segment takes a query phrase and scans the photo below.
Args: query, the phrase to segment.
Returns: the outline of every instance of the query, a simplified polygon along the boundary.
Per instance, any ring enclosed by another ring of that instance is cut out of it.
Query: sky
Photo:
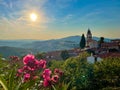
[[[93,35],[93,36],[111,38],[120,38],[120,0],[0,0],[0,39],[4,40],[15,39],[36,39],[45,40],[52,39],[61,38],[69,36],[79,35],[81,36],[84,32],[85,36],[89,27],[91,31]],[[33,12],[37,17],[36,21],[31,20],[30,16]]]

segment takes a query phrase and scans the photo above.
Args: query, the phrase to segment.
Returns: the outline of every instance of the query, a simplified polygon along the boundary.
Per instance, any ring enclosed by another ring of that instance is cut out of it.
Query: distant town
[[[74,48],[69,50],[65,50],[68,52],[70,58],[71,57],[75,57],[84,52],[87,52],[91,54],[91,56],[87,58],[90,59],[88,58],[92,58],[95,60],[91,62],[94,62],[98,60],[102,60],[104,58],[112,57],[112,58],[116,57],[120,57],[120,39],[114,39],[109,42],[105,42],[104,39],[104,37],[101,37],[99,41],[94,40],[92,37],[92,33],[90,29],[88,29],[86,36],[86,44],[84,48],[83,49],[79,48]],[[45,58],[48,60],[60,60],[62,59],[61,54],[62,51],[61,50],[59,51],[54,51],[48,52],[45,54]]]

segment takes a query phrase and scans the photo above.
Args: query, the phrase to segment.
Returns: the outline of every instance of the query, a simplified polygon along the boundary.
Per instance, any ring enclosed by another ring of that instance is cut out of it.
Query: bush
[[[58,60],[52,60],[48,62],[48,67],[52,70],[54,70],[56,68],[62,68],[62,66],[64,63],[64,61],[62,60],[56,61]]]
[[[55,85],[60,83],[58,83],[60,79],[60,78],[63,74],[62,70],[58,69],[58,68],[53,71],[48,68],[47,69],[46,62],[45,60],[37,60],[34,55],[30,54],[29,54],[24,57],[23,58],[23,66],[22,64],[21,68],[17,69],[16,66],[16,65],[12,67],[11,71],[10,69],[9,69],[11,65],[10,66],[9,64],[11,64],[12,63],[9,63],[7,68],[5,69],[7,70],[3,71],[5,67],[3,67],[1,64],[0,66],[4,68],[1,68],[0,69],[3,69],[0,75],[0,81],[1,87],[0,85],[0,90],[4,89],[5,90],[33,90],[37,89],[37,90],[41,89],[39,90],[49,90],[53,89],[55,90]],[[14,61],[18,60],[18,57],[11,57],[12,60],[11,61],[15,63]]]
[[[109,57],[111,58],[107,58],[100,62],[96,63],[95,63],[94,67],[94,71],[95,79],[97,83],[97,86],[99,86],[99,88],[110,87],[120,87],[120,58],[113,58]]]
[[[63,60],[65,60],[69,58],[69,54],[67,50],[65,50],[61,52],[61,56]]]
[[[67,59],[64,63],[63,68],[65,69],[63,69],[65,74],[65,78],[64,79],[66,83],[72,82],[71,83],[71,84],[69,88],[73,88],[77,90],[80,89],[90,89],[91,82],[94,75],[93,74],[93,65],[88,63],[87,64],[87,59],[86,59],[88,55],[87,53],[84,53],[78,56],[79,57],[71,58]]]
[[[0,81],[1,87],[0,85],[0,90],[3,90],[3,88],[6,90],[28,90],[26,89],[32,90],[36,90],[34,89],[41,90],[115,90],[119,90],[120,84],[120,75],[119,70],[120,72],[120,58],[112,58],[112,57],[104,59],[100,62],[96,62],[95,64],[89,64],[86,59],[88,55],[88,53],[84,52],[86,53],[81,53],[79,56],[66,59],[65,61],[60,61],[52,60],[48,62],[48,64],[47,65],[45,60],[38,60],[32,55],[30,55],[23,57],[23,61],[22,62],[20,58],[14,56],[8,61],[0,60]],[[17,77],[16,75],[17,73]]]

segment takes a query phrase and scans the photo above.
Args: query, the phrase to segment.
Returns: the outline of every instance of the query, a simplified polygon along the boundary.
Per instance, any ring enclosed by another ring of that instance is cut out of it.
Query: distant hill
[[[43,52],[50,51],[61,50],[75,48],[79,47],[79,43],[81,39],[81,36],[69,36],[71,37],[60,38],[62,39],[57,39],[42,41],[36,41],[30,44],[24,44],[24,47],[27,48],[32,48],[36,49],[40,51],[45,51]],[[93,37],[93,39],[98,41],[100,39],[97,37]],[[105,37],[105,41],[109,42],[111,40],[106,38]]]
[[[0,49],[0,55],[4,56],[2,57],[7,57],[15,55],[16,56],[23,56],[29,53],[34,52],[35,53],[37,51],[30,49],[21,48],[11,47],[5,46],[1,46]]]
[[[0,46],[4,46],[15,47],[22,47],[22,45],[27,44],[32,44],[30,43],[34,42],[38,40],[29,40],[25,39],[27,40],[0,40]],[[40,41],[40,40],[39,39],[39,41]]]
[[[0,40],[0,54],[3,54],[5,56],[16,55],[20,55],[18,56],[22,55],[32,52],[34,53],[39,52],[46,52],[50,51],[63,50],[68,49],[75,48],[79,47],[79,43],[81,39],[81,36],[71,36],[63,38],[59,39],[45,40]],[[93,37],[93,39],[98,41],[100,39],[97,37]],[[105,38],[105,41],[109,42],[110,40],[111,39]]]
[[[40,51],[50,51],[61,50],[68,49],[80,46],[78,45],[80,40],[80,36],[70,36],[72,37],[68,37],[59,39],[48,40],[42,41],[36,41],[31,44],[24,44],[25,48],[34,48],[39,50]]]

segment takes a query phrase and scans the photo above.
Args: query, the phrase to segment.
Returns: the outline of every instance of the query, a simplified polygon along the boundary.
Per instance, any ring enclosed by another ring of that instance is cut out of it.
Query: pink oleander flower
[[[35,56],[31,54],[26,55],[23,59],[23,62],[25,65],[29,63],[30,62],[34,62]]]
[[[51,81],[46,79],[44,79],[43,84],[44,88],[45,87],[51,86]]]
[[[18,69],[18,73],[23,73],[23,69]]]
[[[63,71],[57,68],[54,70],[54,74],[56,74],[62,76],[63,75]]]
[[[62,76],[64,74],[63,71],[59,71],[59,75]]]
[[[17,78],[18,77],[22,75],[19,73],[16,74]]]
[[[38,79],[39,77],[38,76],[34,76],[33,79],[34,80]]]
[[[54,77],[53,75],[51,80],[56,83],[57,81],[58,83],[59,77],[58,75],[54,75]]]
[[[50,69],[45,69],[43,72],[43,78],[49,80],[50,80],[50,76],[52,72],[51,71]]]
[[[17,56],[10,56],[9,58],[12,60],[19,60],[19,57]]]
[[[24,72],[26,70],[28,70],[28,66],[23,66],[23,68]]]
[[[24,82],[28,81],[30,78],[30,74],[28,73],[27,72],[24,76]]]
[[[23,69],[18,69],[16,76],[18,77],[22,75],[23,71]]]
[[[44,60],[40,60],[38,63],[38,68],[46,68],[46,61]]]
[[[59,69],[57,68],[54,69],[54,74],[59,74]]]

